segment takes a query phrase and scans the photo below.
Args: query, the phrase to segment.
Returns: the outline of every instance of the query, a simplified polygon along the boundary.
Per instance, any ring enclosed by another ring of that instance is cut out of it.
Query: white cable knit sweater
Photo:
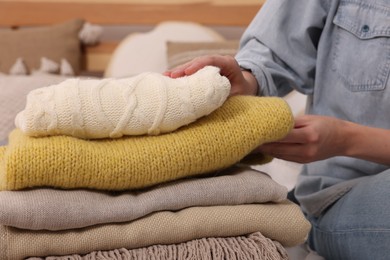
[[[126,135],[141,135],[145,134],[154,135],[173,131],[196,120],[201,117],[209,114],[222,105],[229,95],[231,85],[227,78],[219,74],[219,68],[208,66],[190,76],[174,79],[156,73],[143,73],[130,78],[116,79],[69,79],[59,84],[34,90],[28,94],[26,108],[16,116],[15,123],[24,133],[31,136],[66,135],[89,139],[98,138],[116,138]]]

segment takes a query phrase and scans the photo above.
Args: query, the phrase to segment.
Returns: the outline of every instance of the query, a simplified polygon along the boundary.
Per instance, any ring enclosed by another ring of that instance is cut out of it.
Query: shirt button
[[[361,29],[362,32],[368,32],[369,30],[370,29],[368,25],[363,25]]]

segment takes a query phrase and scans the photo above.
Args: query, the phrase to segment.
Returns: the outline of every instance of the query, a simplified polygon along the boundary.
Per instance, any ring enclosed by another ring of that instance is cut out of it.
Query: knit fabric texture
[[[0,144],[2,140],[6,141],[10,132],[15,128],[15,118],[18,113],[24,109],[26,101],[26,97],[29,92],[35,89],[40,87],[58,83],[67,79],[66,77],[53,74],[34,74],[34,76],[19,76],[1,75],[0,78],[0,137]]]
[[[33,230],[59,230],[79,228],[99,224],[125,222],[131,221],[157,211],[170,210],[178,210],[192,206],[233,205],[255,203],[278,202],[287,198],[287,188],[279,184],[263,173],[249,168],[233,167],[204,178],[192,178],[180,180],[144,190],[119,192],[101,192],[93,190],[65,190],[44,188],[18,191],[0,191],[0,225],[4,225]],[[60,200],[62,203],[52,203]]]
[[[222,238],[206,238],[198,239],[179,244],[163,245],[153,245],[153,246],[129,250],[124,248],[107,251],[95,251],[83,256],[81,255],[51,256],[42,258],[34,257],[29,258],[26,260],[154,260],[158,259],[163,260],[192,260],[196,259],[203,260],[224,260],[241,259],[264,260],[288,260],[288,255],[286,249],[277,242],[264,237],[259,231],[246,236],[242,236]]]
[[[86,140],[68,136],[53,136],[41,138],[29,137],[16,128],[10,135],[7,150],[0,155],[0,190],[17,190],[30,187],[46,186],[64,188],[87,188],[111,190],[121,190],[139,188],[186,177],[202,174],[226,168],[238,162],[261,144],[281,139],[289,132],[293,125],[293,117],[289,106],[283,99],[275,97],[234,96],[228,99],[219,109],[187,126],[168,134],[153,136],[133,136],[116,139]]]
[[[176,212],[168,211],[156,212],[134,221],[124,223],[97,225],[87,228],[58,231],[35,231],[14,228],[6,226],[0,226],[0,259],[22,259],[32,256],[39,256],[85,254],[95,251],[122,248],[132,249],[161,244],[167,245],[181,243],[197,239],[211,237],[227,237],[240,236],[260,231],[265,237],[279,242],[286,247],[294,246],[303,243],[306,239],[311,226],[302,213],[298,205],[288,201],[285,202],[227,206],[191,207]]]
[[[147,134],[154,135],[170,132],[199,118],[209,114],[224,103],[230,92],[230,83],[227,78],[219,74],[219,67],[207,66],[190,76],[173,79],[158,73],[143,73],[133,77],[120,79],[69,79],[59,84],[33,90],[28,94],[26,108],[16,116],[15,123],[24,133],[31,136],[68,135],[86,139],[95,138],[116,138],[126,135],[140,135]]]

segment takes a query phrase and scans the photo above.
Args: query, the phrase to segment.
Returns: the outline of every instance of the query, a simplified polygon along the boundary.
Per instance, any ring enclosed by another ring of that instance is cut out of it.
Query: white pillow
[[[116,77],[116,78],[133,76],[145,72],[156,72],[161,73],[167,70],[167,64],[166,43],[169,41],[191,41],[195,42],[220,41],[226,40],[220,34],[209,28],[196,23],[188,22],[163,22],[156,26],[152,31],[144,33],[133,33],[128,36],[118,45],[111,58],[104,75],[106,77]]]

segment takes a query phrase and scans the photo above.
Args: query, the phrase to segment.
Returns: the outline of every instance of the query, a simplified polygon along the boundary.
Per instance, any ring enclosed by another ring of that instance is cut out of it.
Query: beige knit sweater
[[[149,134],[154,135],[173,131],[182,126],[189,124],[199,118],[209,114],[224,103],[230,92],[230,83],[227,78],[219,74],[219,68],[208,66],[192,75],[175,79],[156,73],[143,73],[133,77],[120,79],[69,79],[59,84],[34,90],[28,94],[26,108],[16,117],[15,124],[26,134],[32,136],[42,136],[63,134],[87,139],[96,138],[116,138],[126,135],[138,135]]]

